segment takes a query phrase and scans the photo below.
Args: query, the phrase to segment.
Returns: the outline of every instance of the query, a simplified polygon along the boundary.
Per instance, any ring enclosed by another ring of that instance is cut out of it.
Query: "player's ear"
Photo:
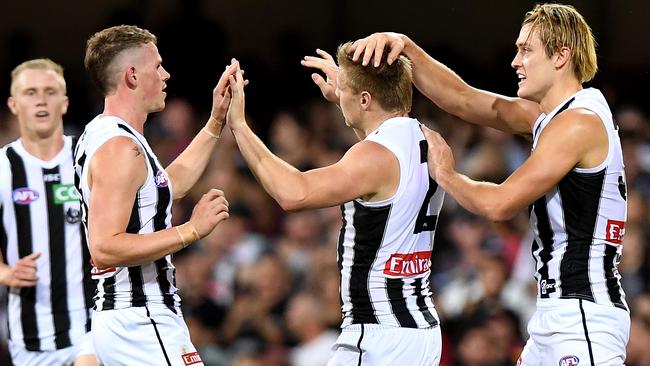
[[[372,97],[370,93],[366,91],[362,91],[360,94],[359,100],[362,107],[365,110],[369,109],[370,104],[372,100]]]
[[[68,112],[67,111],[69,104],[69,99],[66,95],[65,97],[65,101],[62,104],[61,111],[62,115],[64,115]]]
[[[7,105],[8,107],[12,113],[12,114],[17,115],[16,102],[15,98],[14,98],[11,96],[10,96],[7,101]]]
[[[561,68],[570,61],[571,55],[571,51],[568,47],[564,46],[566,47],[562,47],[555,53],[554,58],[555,58],[554,63],[556,69],[560,69]]]
[[[125,72],[124,77],[125,82],[127,86],[131,89],[135,89],[138,83],[138,77],[136,73],[136,70],[134,66],[130,66]]]

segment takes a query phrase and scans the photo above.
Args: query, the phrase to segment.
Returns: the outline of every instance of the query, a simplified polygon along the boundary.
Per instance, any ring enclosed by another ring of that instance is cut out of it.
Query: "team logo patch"
[[[431,251],[423,251],[421,252],[417,252],[405,254],[396,253],[392,254],[385,264],[384,274],[392,276],[408,276],[420,274],[427,272],[431,266]]]
[[[33,202],[37,200],[40,196],[38,192],[34,190],[27,187],[16,188],[12,193],[12,197],[14,202],[19,205],[28,205]]]
[[[606,240],[615,244],[621,244],[623,237],[625,233],[625,222],[621,221],[608,219],[606,229]]]
[[[559,366],[576,366],[579,364],[579,360],[578,357],[571,355],[570,355],[562,357],[559,362]]]
[[[169,186],[168,185],[168,178],[165,173],[165,172],[161,170],[160,172],[159,170],[155,177],[155,185],[160,188]]]
[[[81,218],[81,214],[79,210],[71,207],[66,211],[65,218],[66,222],[69,224],[74,224],[79,223]]]
[[[78,192],[73,184],[53,184],[52,187],[54,202],[55,204],[60,205],[66,202],[77,202],[80,200],[80,196]]]
[[[187,353],[182,355],[183,361],[185,365],[190,365],[197,364],[202,362],[200,355],[196,352],[191,352],[193,353]]]

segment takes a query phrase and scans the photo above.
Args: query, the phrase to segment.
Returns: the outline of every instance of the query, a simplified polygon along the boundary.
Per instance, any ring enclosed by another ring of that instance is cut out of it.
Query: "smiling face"
[[[15,76],[12,84],[11,93],[7,104],[12,113],[18,117],[22,137],[30,139],[43,139],[51,136],[58,132],[62,134],[62,117],[66,113],[68,105],[68,98],[65,94],[61,76],[51,69],[25,69]]]
[[[519,79],[517,95],[522,98],[537,102],[541,101],[552,86],[555,71],[556,71],[552,57],[548,57],[536,31],[531,32],[531,25],[524,25],[521,30],[516,42],[517,49],[517,53],[511,65],[514,68]]]

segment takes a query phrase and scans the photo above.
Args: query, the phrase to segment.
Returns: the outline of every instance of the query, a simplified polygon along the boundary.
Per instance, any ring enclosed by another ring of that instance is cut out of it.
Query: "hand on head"
[[[339,69],[333,57],[329,53],[317,48],[316,53],[321,57],[311,56],[305,56],[301,63],[304,66],[317,69],[325,73],[326,79],[316,72],[311,75],[312,79],[320,89],[324,97],[329,101],[333,103],[339,104],[339,98],[336,94],[337,84],[337,77]]]
[[[349,51],[353,52],[353,61],[358,61],[361,55],[363,55],[362,61],[362,65],[367,66],[374,58],[374,66],[377,67],[380,65],[386,46],[388,46],[389,52],[386,62],[390,65],[400,56],[405,46],[404,41],[399,33],[385,32],[383,33],[375,33],[365,38],[355,41],[350,47]]]

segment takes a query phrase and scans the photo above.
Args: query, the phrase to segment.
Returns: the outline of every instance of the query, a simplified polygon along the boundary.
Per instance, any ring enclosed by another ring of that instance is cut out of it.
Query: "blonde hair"
[[[109,70],[110,65],[121,52],[131,48],[141,46],[150,42],[156,45],[157,41],[157,37],[147,30],[136,26],[124,25],[120,25],[107,28],[92,35],[87,41],[84,62],[85,68],[90,74],[91,78],[104,96],[110,94],[116,87],[118,81],[112,79]]]
[[[532,11],[528,11],[521,26],[530,25],[530,35],[536,30],[547,55],[551,56],[563,47],[568,47],[571,51],[571,58],[576,78],[582,83],[592,80],[597,71],[596,43],[591,29],[581,14],[573,6],[558,4],[537,4]]]
[[[412,102],[412,63],[407,57],[401,56],[390,65],[387,64],[386,59],[390,49],[384,49],[383,56],[379,67],[375,67],[371,65],[363,66],[360,61],[355,63],[352,59],[352,53],[348,51],[352,43],[348,42],[339,46],[337,52],[337,61],[340,67],[345,70],[347,81],[352,90],[356,93],[363,91],[368,91],[379,103],[385,111],[398,111],[403,113],[407,113],[411,110]]]
[[[12,96],[16,94],[15,85],[16,80],[21,73],[26,70],[50,70],[56,73],[58,77],[60,85],[64,95],[67,93],[66,84],[64,77],[64,71],[62,66],[47,58],[42,58],[38,59],[34,59],[26,61],[20,64],[13,69],[11,73],[11,77],[10,92]]]

